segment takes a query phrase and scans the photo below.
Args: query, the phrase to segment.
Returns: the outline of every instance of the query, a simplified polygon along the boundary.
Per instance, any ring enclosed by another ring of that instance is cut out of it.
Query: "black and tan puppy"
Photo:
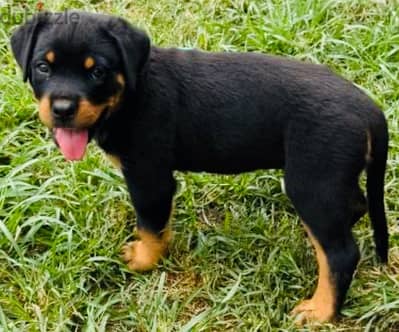
[[[166,252],[170,234],[168,223],[176,187],[173,170],[210,172],[232,174],[259,169],[284,168],[286,190],[303,222],[317,253],[319,276],[317,287],[312,299],[301,302],[294,310],[303,320],[328,321],[338,314],[359,259],[359,251],[351,232],[352,226],[368,209],[373,226],[377,253],[383,262],[387,261],[388,237],[383,198],[384,176],[386,164],[388,135],[384,115],[363,92],[325,67],[261,54],[235,53],[209,53],[191,50],[163,49],[151,45],[147,36],[121,19],[104,15],[75,12],[57,14],[41,13],[19,28],[12,37],[12,49],[39,102],[39,116],[43,123],[52,130],[56,142],[65,157],[70,160],[81,159],[91,138],[121,167],[136,211],[139,240],[128,244],[124,249],[124,257],[132,270],[148,270],[154,267]],[[364,168],[367,172],[367,201],[358,184],[358,177]]]

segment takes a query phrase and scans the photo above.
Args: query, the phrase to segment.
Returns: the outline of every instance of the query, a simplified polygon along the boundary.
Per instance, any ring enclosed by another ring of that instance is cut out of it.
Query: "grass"
[[[36,106],[29,88],[24,83],[9,50],[9,37],[15,23],[2,21],[0,28],[0,331],[297,331],[288,313],[300,299],[311,295],[315,285],[317,268],[314,254],[291,204],[282,191],[282,171],[261,171],[233,177],[202,174],[176,174],[179,184],[173,223],[175,236],[170,255],[157,270],[146,274],[130,273],[119,259],[119,249],[130,237],[136,219],[121,175],[106,161],[98,148],[92,145],[84,161],[72,164],[64,161],[37,118]],[[386,185],[386,204],[391,236],[390,265],[382,268],[376,261],[368,218],[364,218],[354,229],[362,257],[339,321],[321,326],[308,326],[302,330],[341,331],[399,331],[399,127],[399,7],[396,1],[248,0],[222,1],[204,0],[141,0],[131,1],[47,0],[44,8],[55,10],[74,8],[110,13],[124,17],[148,31],[154,43],[163,46],[193,47],[216,51],[257,51],[288,56],[329,66],[364,89],[384,110],[390,125],[390,149]],[[0,2],[21,13],[23,5],[34,11],[36,0]]]

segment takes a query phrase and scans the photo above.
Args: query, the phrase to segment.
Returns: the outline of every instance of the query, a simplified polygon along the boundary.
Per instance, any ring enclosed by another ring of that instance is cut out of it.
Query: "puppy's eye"
[[[106,72],[105,68],[98,66],[97,66],[93,68],[93,69],[90,73],[91,78],[95,80],[100,80],[104,78],[106,74]]]
[[[36,65],[36,69],[39,73],[47,75],[51,74],[50,73],[50,66],[45,62],[40,62]]]

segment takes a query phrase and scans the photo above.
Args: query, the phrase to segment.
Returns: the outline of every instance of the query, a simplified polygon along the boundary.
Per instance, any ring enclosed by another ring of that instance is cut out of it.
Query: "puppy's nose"
[[[52,105],[52,111],[55,117],[61,118],[65,118],[72,117],[77,109],[77,105],[76,101],[68,99],[54,99]]]

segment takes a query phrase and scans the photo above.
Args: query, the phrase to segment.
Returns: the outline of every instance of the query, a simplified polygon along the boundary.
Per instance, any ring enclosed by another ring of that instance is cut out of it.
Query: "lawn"
[[[132,239],[135,217],[124,182],[118,170],[114,169],[95,145],[91,144],[84,162],[66,163],[37,117],[37,108],[28,85],[22,82],[22,75],[10,53],[9,37],[23,13],[35,12],[37,0],[0,1],[0,160],[0,331],[298,331],[288,312],[302,299],[311,296],[316,283],[317,267],[315,255],[292,205],[282,191],[282,171],[261,171],[235,176],[175,173],[179,184],[173,219],[174,240],[170,248],[171,255],[153,272],[142,274],[129,272],[120,258],[120,249],[126,241]],[[187,47],[215,51],[255,51],[292,57],[306,61],[326,64],[367,92],[384,110],[390,126],[390,148],[386,181],[386,207],[390,232],[390,262],[388,267],[380,266],[376,258],[368,216],[364,217],[354,228],[362,257],[338,322],[321,326],[308,326],[302,330],[341,331],[399,331],[399,72],[399,6],[396,1],[314,0],[219,0],[138,0],[134,1],[118,0],[44,0],[44,9],[55,10],[76,8],[119,15],[146,30],[156,45]]]

